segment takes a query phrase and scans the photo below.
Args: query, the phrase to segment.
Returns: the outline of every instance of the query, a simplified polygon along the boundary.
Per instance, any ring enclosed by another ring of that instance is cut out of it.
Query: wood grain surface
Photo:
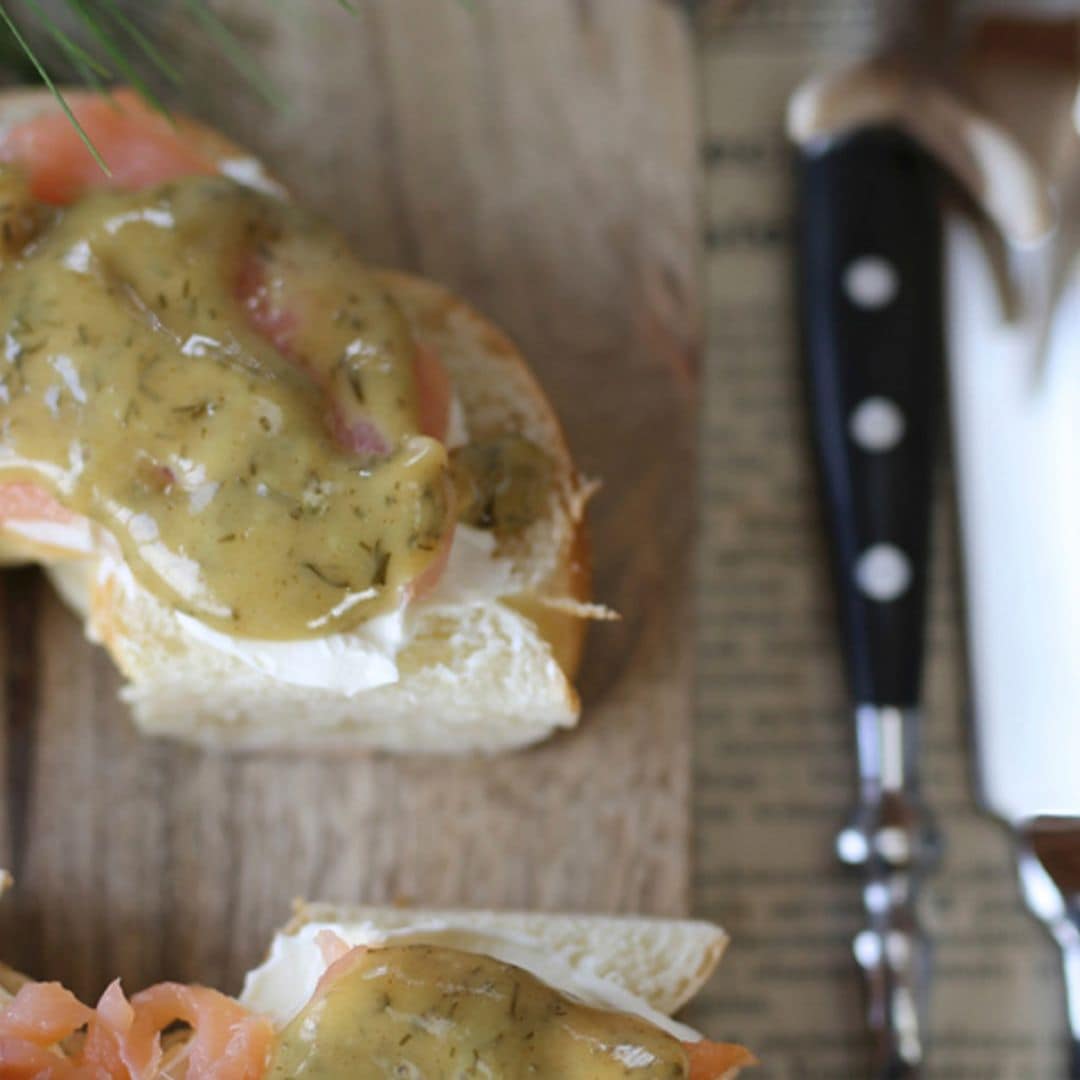
[[[497,760],[451,762],[363,757],[222,757],[134,737],[113,670],[32,569],[2,576],[4,738],[0,740],[0,860],[17,874],[17,888],[0,909],[0,951],[6,961],[91,995],[117,974],[132,988],[160,977],[203,980],[234,990],[295,896],[679,914],[688,906],[692,630],[686,598],[694,521],[697,172],[694,85],[690,36],[678,6],[656,0],[368,0],[353,17],[330,0],[272,7],[263,0],[234,0],[218,5],[290,102],[283,112],[264,107],[197,42],[179,33],[175,41],[193,78],[186,105],[261,153],[304,199],[336,220],[371,260],[420,270],[458,289],[517,337],[560,411],[581,467],[606,482],[592,512],[597,597],[623,611],[624,620],[592,631],[584,673],[585,726],[536,750]]]

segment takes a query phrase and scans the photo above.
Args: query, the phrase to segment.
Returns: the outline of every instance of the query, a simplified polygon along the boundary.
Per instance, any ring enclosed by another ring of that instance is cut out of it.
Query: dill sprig
[[[246,53],[242,45],[226,25],[207,5],[204,0],[185,0],[185,5],[190,15],[211,39],[234,69],[271,105],[281,105],[282,98],[278,90]]]
[[[168,117],[168,110],[144,74],[159,77],[178,89],[183,86],[183,74],[156,46],[151,38],[117,0],[23,0],[19,19],[12,13],[10,0],[0,0],[0,38],[7,36],[9,42],[0,42],[0,56],[7,61],[22,57],[28,64],[27,74],[36,74],[51,92],[102,169],[107,172],[107,167],[58,87],[47,62],[20,27],[33,27],[85,84],[104,92],[112,81],[128,82],[152,107]],[[185,16],[264,100],[277,107],[284,101],[281,94],[207,0],[182,0],[180,6]],[[352,0],[336,0],[344,10],[357,13]],[[80,28],[79,41],[66,24]]]
[[[101,169],[108,175],[110,171],[97,149],[71,110],[63,95],[53,81],[46,68],[25,39],[4,5],[0,2],[0,18],[25,54],[45,84],[53,94],[71,122],[89,151]]]
[[[21,75],[37,75],[51,92],[100,167],[108,174],[107,166],[69,106],[43,58],[19,26],[33,26],[86,85],[106,93],[111,82],[126,81],[154,108],[166,116],[170,114],[151,86],[156,77],[177,88],[183,88],[183,74],[156,45],[135,16],[125,11],[123,0],[21,0],[19,18],[12,14],[12,0],[0,0],[0,66],[21,69]],[[222,18],[213,9],[209,0],[180,0],[175,4],[251,87],[269,104],[280,107],[284,97]],[[356,0],[336,0],[337,5],[354,16],[361,12]],[[476,0],[457,0],[463,10],[472,11]],[[62,22],[81,28],[81,41]]]

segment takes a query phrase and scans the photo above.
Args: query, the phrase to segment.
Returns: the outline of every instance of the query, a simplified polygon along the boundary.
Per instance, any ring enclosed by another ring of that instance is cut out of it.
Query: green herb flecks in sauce
[[[495,439],[471,443],[452,452],[451,465],[457,496],[458,518],[466,524],[502,534],[518,531],[529,526],[544,514],[551,487],[552,464],[541,449],[529,440],[517,435],[507,435]]]
[[[528,1077],[537,1080],[680,1080],[690,1073],[686,1051],[677,1039],[635,1016],[592,1008],[571,1000],[523,970],[492,958],[441,947],[415,945],[372,949],[344,959],[346,970],[332,980],[281,1033],[266,1080],[345,1080],[411,1077],[416,1078],[514,1080]]]
[[[29,481],[46,488],[68,508],[98,521],[116,537],[138,581],[168,603],[215,628],[240,636],[289,639],[345,630],[400,603],[403,589],[432,564],[448,526],[450,485],[443,445],[419,433],[414,341],[399,310],[333,230],[297,208],[220,178],[191,178],[139,193],[99,192],[56,214],[23,248],[20,242],[34,219],[10,173],[0,173],[4,247],[0,283],[0,468],[5,479]]]

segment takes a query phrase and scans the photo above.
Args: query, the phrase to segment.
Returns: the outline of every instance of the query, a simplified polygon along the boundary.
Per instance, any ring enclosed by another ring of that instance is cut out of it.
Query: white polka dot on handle
[[[862,593],[870,599],[882,602],[894,601],[905,592],[911,583],[912,571],[908,557],[896,546],[880,542],[868,548],[859,556],[855,568],[855,581]]]
[[[899,277],[892,263],[879,255],[864,255],[851,262],[843,273],[843,284],[844,290],[850,301],[858,307],[874,310],[887,306],[896,296],[899,290]]]
[[[871,452],[883,452],[893,449],[902,439],[905,429],[905,419],[899,407],[890,399],[883,397],[869,397],[860,402],[852,412],[849,422],[849,431],[854,441],[861,449]]]

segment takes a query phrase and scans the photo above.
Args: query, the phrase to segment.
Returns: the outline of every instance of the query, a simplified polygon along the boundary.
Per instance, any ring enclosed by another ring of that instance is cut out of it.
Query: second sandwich
[[[670,1017],[708,978],[726,942],[723,933],[708,923],[666,920],[370,908],[345,909],[306,907],[275,939],[267,960],[249,975],[240,1001],[206,988],[164,983],[127,997],[114,982],[91,1010],[56,983],[30,983],[0,969],[0,1070],[6,1076],[47,1076],[55,1080],[384,1080],[403,1077],[562,1080],[728,1080],[755,1058],[740,1045],[710,1042]]]

